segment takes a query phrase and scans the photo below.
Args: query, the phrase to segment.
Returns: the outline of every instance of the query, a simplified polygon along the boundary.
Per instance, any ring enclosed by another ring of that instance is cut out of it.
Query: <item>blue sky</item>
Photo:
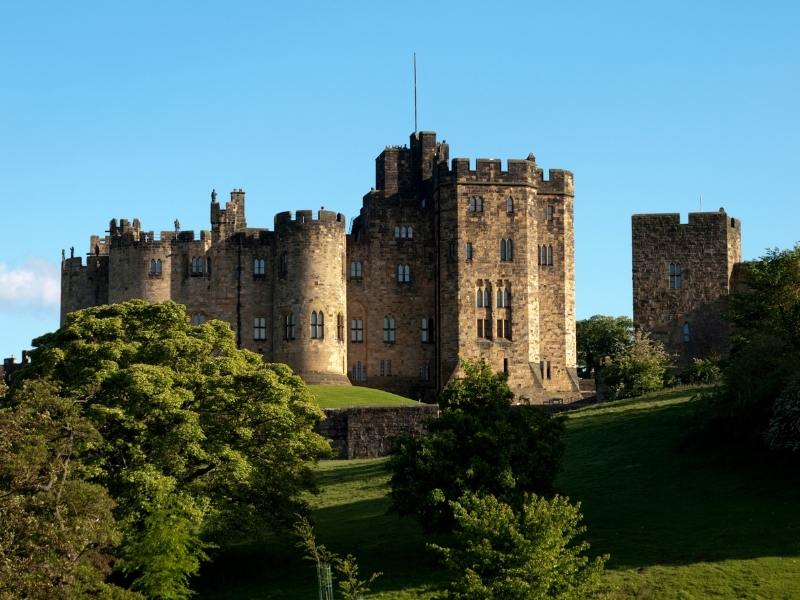
[[[59,250],[73,246],[86,253],[89,234],[103,232],[111,217],[139,217],[146,229],[169,229],[177,216],[186,230],[208,228],[208,196],[213,187],[224,197],[233,187],[246,189],[249,225],[271,227],[274,212],[324,206],[355,216],[363,194],[374,184],[374,159],[386,144],[405,144],[413,128],[411,57],[417,51],[421,129],[434,130],[450,143],[452,157],[522,158],[532,151],[543,168],[567,168],[575,173],[577,316],[631,313],[630,215],[637,212],[687,212],[698,209],[700,193],[707,211],[723,207],[743,222],[743,254],[752,259],[769,247],[791,247],[800,237],[793,210],[799,197],[798,160],[800,145],[800,45],[796,31],[800,4],[789,2],[458,2],[129,2],[18,2],[0,3],[0,188],[4,197],[0,228],[0,355],[17,354],[33,337],[57,327]]]

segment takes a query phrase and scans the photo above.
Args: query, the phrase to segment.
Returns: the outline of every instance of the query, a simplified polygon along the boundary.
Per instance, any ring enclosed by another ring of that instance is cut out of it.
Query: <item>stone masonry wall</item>
[[[388,455],[397,437],[408,434],[419,438],[426,430],[426,421],[439,415],[437,405],[421,404],[417,406],[395,407],[368,407],[337,409],[325,409],[326,419],[317,426],[317,433],[330,440],[336,458],[344,459],[380,457]]]
[[[731,292],[734,267],[741,259],[741,224],[721,210],[717,212],[690,213],[688,223],[681,224],[679,214],[634,215],[632,219],[633,281],[633,313],[635,326],[649,332],[664,343],[668,351],[676,357],[678,366],[687,366],[693,357],[718,356],[727,352],[728,326],[723,317],[726,299]],[[681,273],[680,287],[670,288],[670,267],[672,263],[680,265]]]

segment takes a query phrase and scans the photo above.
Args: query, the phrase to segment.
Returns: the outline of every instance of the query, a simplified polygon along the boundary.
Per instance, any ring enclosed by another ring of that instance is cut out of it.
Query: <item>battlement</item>
[[[294,213],[290,211],[281,212],[276,214],[274,220],[275,229],[277,230],[279,226],[300,226],[333,224],[337,223],[340,227],[344,228],[346,223],[345,216],[341,213],[337,213],[333,211],[319,210],[315,219],[312,210],[299,210]]]
[[[740,220],[728,216],[723,207],[719,211],[697,212],[688,213],[688,222],[681,222],[681,215],[677,213],[649,213],[632,215],[632,224],[634,228],[665,228],[669,227],[691,229],[705,229],[711,226],[718,226],[724,224],[727,228],[740,229],[741,225]]]
[[[440,162],[438,166],[438,176],[440,181],[446,181],[466,183],[472,182],[481,183],[495,183],[518,185],[534,185],[544,193],[567,194],[573,194],[573,176],[571,172],[560,169],[552,169],[548,171],[548,177],[544,178],[544,172],[538,167],[532,154],[526,159],[507,159],[505,170],[501,160],[480,158],[475,160],[475,169],[471,168],[471,160],[467,158],[453,158],[449,167],[446,162]]]

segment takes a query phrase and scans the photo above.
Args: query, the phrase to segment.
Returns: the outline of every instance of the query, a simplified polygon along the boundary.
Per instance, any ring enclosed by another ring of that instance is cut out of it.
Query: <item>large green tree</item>
[[[511,406],[513,395],[507,384],[507,375],[492,372],[486,362],[462,363],[464,377],[449,382],[439,396],[440,416],[429,423],[427,434],[419,439],[408,437],[402,439],[390,461],[392,505],[399,513],[416,516],[425,528],[431,530],[448,530],[454,525],[451,501],[455,501],[468,491],[492,494],[513,506],[520,506],[526,493],[550,494],[563,454],[563,420],[537,407]]]
[[[800,245],[788,250],[771,250],[763,257],[746,265],[744,275],[745,289],[730,298],[729,319],[732,325],[732,349],[723,373],[723,386],[719,391],[710,395],[708,421],[718,433],[756,444],[763,443],[765,433],[769,430],[768,441],[771,447],[791,447],[791,431],[800,432],[800,424],[793,415],[800,415],[797,409],[797,382],[793,377],[800,369]]]
[[[311,463],[328,452],[328,443],[312,430],[322,415],[302,380],[284,365],[264,363],[259,355],[237,348],[229,325],[215,320],[198,327],[190,324],[183,306],[170,302],[154,304],[143,301],[89,308],[69,315],[60,330],[35,340],[31,366],[18,380],[38,378],[52,381],[65,401],[77,402],[102,439],[84,459],[94,470],[89,481],[104,486],[116,503],[114,514],[123,533],[117,565],[132,581],[132,588],[154,598],[186,598],[189,594],[188,579],[198,571],[209,543],[219,534],[284,524],[303,508],[301,493],[313,486]]]
[[[615,317],[604,315],[595,315],[587,319],[576,321],[576,338],[578,359],[586,367],[587,375],[598,368],[605,357],[613,357],[628,347],[633,341],[634,328],[632,320],[626,316]]]

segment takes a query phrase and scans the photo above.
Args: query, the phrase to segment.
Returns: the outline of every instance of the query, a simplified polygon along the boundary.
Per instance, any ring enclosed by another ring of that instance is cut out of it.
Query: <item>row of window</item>
[[[352,381],[357,382],[365,382],[367,379],[367,367],[358,360],[352,366],[350,372]],[[379,374],[381,377],[392,376],[392,360],[381,360],[379,363]],[[419,367],[419,377],[420,381],[430,381],[431,370],[429,362]]]
[[[484,200],[482,196],[478,195],[469,196],[468,203],[468,212],[473,214],[478,213],[482,213],[484,209]],[[514,197],[508,196],[505,201],[506,214],[514,214]],[[548,204],[546,207],[546,221],[551,222],[554,220],[554,205]]]
[[[310,335],[312,339],[324,339],[324,315],[323,311],[312,311],[310,319]],[[296,337],[296,319],[294,313],[290,312],[284,316],[284,340],[294,340]],[[253,339],[257,341],[267,340],[267,320],[263,317],[256,317],[254,320]],[[338,341],[344,341],[344,316],[340,313],[337,317],[337,337]]]
[[[496,330],[495,339],[503,339],[512,340],[512,323],[510,319],[496,319]],[[477,328],[477,337],[483,339],[492,339],[493,335],[492,324],[492,319],[485,319],[481,318],[476,320]]]
[[[486,288],[480,287],[476,290],[476,307],[481,308],[491,308],[491,295],[490,288],[487,286]],[[509,287],[498,288],[496,294],[496,308],[511,308],[511,293]]]
[[[411,277],[410,265],[406,264],[398,264],[396,267],[396,279],[398,283],[410,283]],[[363,277],[363,265],[362,261],[352,261],[350,264],[350,280],[361,280]]]
[[[397,327],[396,318],[387,315],[383,320],[383,341],[386,343],[395,343],[397,339]],[[420,340],[424,343],[432,343],[434,340],[434,320],[431,318],[422,318],[420,324]],[[350,341],[356,343],[360,343],[364,341],[364,323],[363,319],[355,318],[351,320],[351,332]]]
[[[410,225],[401,225],[395,227],[394,231],[394,235],[395,239],[413,239],[413,227]]]

